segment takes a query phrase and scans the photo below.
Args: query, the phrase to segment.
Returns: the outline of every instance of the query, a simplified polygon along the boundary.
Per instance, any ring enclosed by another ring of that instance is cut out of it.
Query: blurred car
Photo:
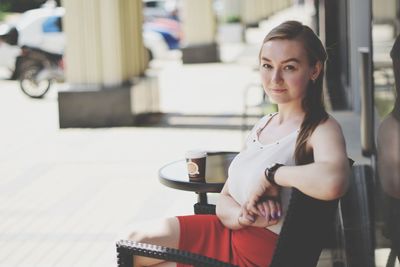
[[[167,45],[167,49],[179,49],[182,35],[181,28],[177,12],[178,8],[177,3],[178,5],[178,0],[143,0],[143,12],[144,18],[143,31],[146,38],[155,39],[160,39],[160,35]],[[145,41],[146,44],[149,40]],[[153,51],[157,53],[159,51]]]
[[[65,47],[65,35],[62,30],[62,18],[65,12],[64,8],[60,7],[53,8],[51,7],[46,7],[27,11],[22,14],[20,19],[16,25],[16,28],[18,32],[18,46],[27,46],[41,49],[50,53],[59,54],[63,54]]]
[[[149,20],[156,18],[171,18],[174,14],[174,13],[177,9],[177,0],[143,0],[143,13],[145,21]]]
[[[168,49],[180,49],[180,42],[182,34],[181,31],[180,23],[174,19],[166,18],[156,18],[144,23],[143,28],[144,32],[155,32],[160,34],[164,40],[168,47]]]
[[[143,33],[143,42],[146,49],[149,55],[149,60],[164,58],[167,54],[169,49],[168,46],[164,40],[163,36],[159,33],[152,31],[148,31],[144,30]]]
[[[18,62],[17,58],[23,56],[21,47],[26,46],[39,49],[49,53],[63,55],[65,47],[65,35],[62,29],[62,18],[65,12],[64,8],[60,7],[42,7],[44,8],[35,9],[24,12],[14,24],[4,24],[0,25],[0,67],[7,68],[12,74],[12,79],[16,79],[19,75]],[[143,26],[143,42],[150,55],[150,59],[162,57],[166,54],[169,49],[177,47],[179,42],[176,38],[175,30],[166,23],[156,23],[150,22]]]

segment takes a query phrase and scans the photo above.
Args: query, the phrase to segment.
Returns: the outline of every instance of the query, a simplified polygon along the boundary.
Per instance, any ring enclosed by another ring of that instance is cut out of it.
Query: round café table
[[[221,152],[207,152],[205,183],[195,182],[189,181],[186,163],[185,159],[178,160],[170,163],[159,169],[159,181],[164,185],[168,187],[180,190],[196,192],[198,195],[198,203],[203,204],[208,204],[207,193],[217,193],[221,191],[228,176],[228,169],[231,162],[238,152],[219,151]]]

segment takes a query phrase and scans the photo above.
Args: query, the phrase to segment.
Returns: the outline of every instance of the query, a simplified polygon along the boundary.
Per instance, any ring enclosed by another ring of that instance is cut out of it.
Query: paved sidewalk
[[[184,153],[188,148],[199,147],[218,150],[239,150],[241,145],[241,132],[229,130],[153,128],[71,129],[59,130],[57,118],[57,100],[53,94],[42,100],[30,100],[19,91],[17,82],[0,82],[0,120],[2,124],[0,159],[0,217],[0,266],[115,266],[115,256],[114,241],[118,233],[134,222],[182,214],[191,214],[195,197],[193,193],[178,192],[160,185],[157,179],[157,170],[164,164],[183,157]]]

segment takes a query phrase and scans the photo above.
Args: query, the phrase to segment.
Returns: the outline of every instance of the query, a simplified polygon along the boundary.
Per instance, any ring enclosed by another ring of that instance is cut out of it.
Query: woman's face
[[[263,87],[266,93],[269,97],[271,101],[277,104],[298,103],[302,100],[306,93],[307,87],[311,79],[316,79],[320,71],[320,64],[316,64],[316,66],[310,66],[306,51],[301,42],[294,40],[277,39],[265,42],[261,48],[260,69]]]

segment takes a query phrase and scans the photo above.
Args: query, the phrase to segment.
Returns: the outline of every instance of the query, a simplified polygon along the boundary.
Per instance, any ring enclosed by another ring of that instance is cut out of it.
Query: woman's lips
[[[272,89],[270,90],[274,93],[282,93],[286,91],[286,89]]]

